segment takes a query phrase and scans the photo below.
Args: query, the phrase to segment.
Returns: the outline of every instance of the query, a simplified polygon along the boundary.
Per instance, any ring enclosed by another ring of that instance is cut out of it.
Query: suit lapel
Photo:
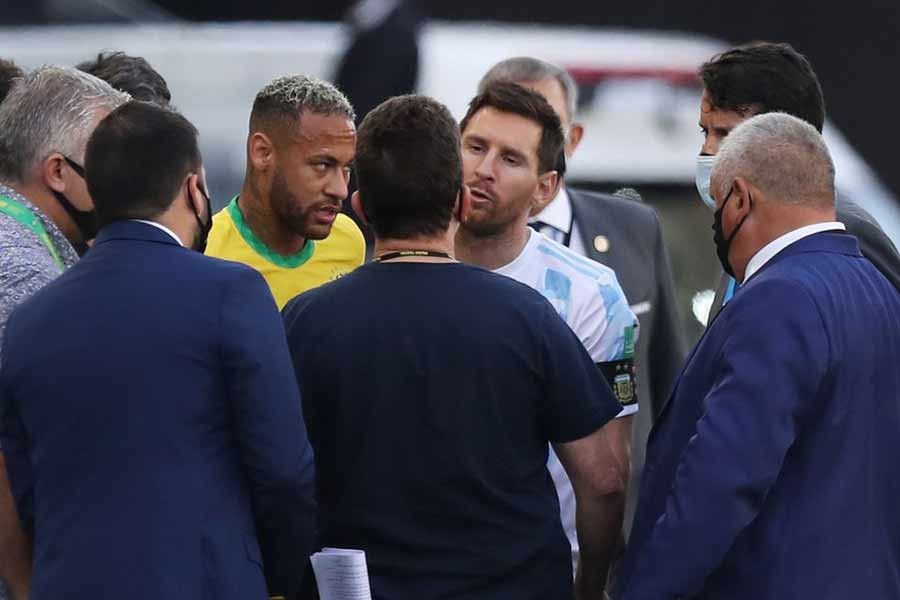
[[[658,426],[663,422],[671,403],[672,403],[682,378],[690,365],[696,353],[701,346],[710,330],[717,317],[721,314],[722,305],[720,303],[718,312],[710,311],[710,316],[708,323],[701,336],[689,354],[676,380],[673,389],[662,408],[659,415],[655,421],[654,426],[650,434],[651,439]],[[727,276],[723,275],[724,286],[727,290]],[[720,283],[720,290],[723,286]]]
[[[718,314],[721,310],[724,304],[724,298],[729,286],[729,278],[723,271],[712,303],[707,321],[707,327]]]
[[[589,225],[585,220],[586,216],[580,212],[579,208],[581,199],[578,190],[566,187],[566,191],[569,196],[571,208],[573,216],[573,224],[579,221],[579,235],[589,258],[606,266],[610,266],[608,262],[609,253],[602,253],[597,250],[594,243],[594,238],[598,235],[605,235],[608,237],[609,231],[600,223],[591,222]]]
[[[653,438],[655,432],[661,427],[667,415],[670,406],[673,402],[674,398],[677,393],[681,380],[685,372],[691,363],[694,357],[705,337],[710,327],[707,327],[701,337],[691,351],[684,363],[676,379],[673,388],[660,411],[658,417],[654,420],[653,425],[648,438],[648,445]]]
[[[792,255],[810,251],[827,251],[844,253],[853,256],[860,256],[858,243],[855,238],[842,233],[822,232],[802,239],[792,244],[780,252],[759,269],[751,278],[744,282],[741,286],[746,286],[768,268],[787,257]],[[662,423],[670,405],[677,391],[681,378],[691,363],[692,359],[724,308],[722,300],[728,287],[729,279],[723,272],[710,313],[710,317],[702,335],[688,357],[677,379],[674,388],[662,408],[651,433],[651,439],[658,426]]]

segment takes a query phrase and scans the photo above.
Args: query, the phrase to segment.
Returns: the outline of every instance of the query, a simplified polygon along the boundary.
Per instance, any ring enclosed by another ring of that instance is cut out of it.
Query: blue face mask
[[[695,181],[698,192],[705,205],[711,210],[716,210],[715,202],[710,193],[710,181],[711,173],[716,161],[716,155],[704,155],[700,154],[697,158]]]

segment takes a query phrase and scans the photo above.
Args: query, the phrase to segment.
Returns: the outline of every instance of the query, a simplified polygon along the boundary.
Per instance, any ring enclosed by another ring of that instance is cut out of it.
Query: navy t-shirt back
[[[482,598],[494,600],[570,599],[573,593],[569,544],[561,527],[557,496],[547,469],[548,442],[571,442],[595,431],[619,412],[619,405],[577,338],[541,294],[511,279],[460,263],[371,263],[338,280],[294,298],[283,311],[292,356],[299,381],[307,427],[316,458],[321,545],[365,550],[374,599]]]

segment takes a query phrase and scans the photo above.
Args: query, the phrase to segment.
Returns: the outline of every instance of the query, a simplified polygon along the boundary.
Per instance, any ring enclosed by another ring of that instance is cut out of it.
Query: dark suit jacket
[[[632,480],[625,526],[628,531],[644,457],[644,450],[654,415],[658,414],[682,366],[686,351],[683,331],[674,297],[671,269],[658,218],[654,210],[643,202],[566,187],[588,257],[613,269],[631,307],[638,317],[640,325],[639,336],[635,351],[638,394],[641,409],[634,417],[632,452]],[[595,244],[596,236],[604,236],[608,242],[608,250],[600,253]]]
[[[652,408],[652,414],[658,414],[682,365],[686,353],[684,335],[674,297],[671,267],[657,215],[651,207],[639,201],[566,187],[588,257],[613,269],[630,305],[635,309],[640,322],[640,335],[636,351],[638,370],[639,399],[643,407]],[[604,236],[608,242],[608,250],[600,252],[595,245],[596,236]]]
[[[211,258],[181,247],[161,229],[129,220],[104,227],[87,256],[20,306],[8,321],[0,379],[3,448],[20,516],[34,540],[33,599],[129,598],[133,600],[266,599],[266,568],[271,593],[295,593],[314,535],[313,459],[301,412],[300,399],[280,316],[262,276],[244,265]]]
[[[423,17],[411,0],[404,0],[381,22],[369,29],[357,29],[349,46],[342,58],[335,74],[335,81],[338,88],[347,95],[356,111],[359,123],[373,109],[389,98],[414,92],[418,78],[419,66],[418,33]]]
[[[868,212],[842,195],[838,194],[836,200],[836,206],[837,220],[846,226],[847,232],[857,237],[863,256],[869,259],[878,270],[893,284],[896,289],[900,290],[900,257],[895,246]],[[710,319],[720,311],[731,278],[723,273],[716,291],[710,313]]]
[[[750,278],[711,324],[690,357],[651,435],[638,509],[616,596],[619,600],[689,598],[742,600],[775,599],[900,598],[900,510],[900,467],[898,463],[900,415],[900,294],[860,253],[856,239],[843,233],[818,233],[790,245]]]
[[[368,29],[356,28],[350,44],[341,59],[334,76],[335,85],[346,95],[355,109],[358,123],[373,109],[389,98],[414,92],[419,77],[419,58],[418,33],[424,17],[413,0],[402,0],[381,22]],[[367,256],[371,256],[374,240],[371,229],[355,213],[350,202],[346,200],[341,211],[354,219],[366,238]],[[350,181],[350,194],[356,189],[357,183],[355,174]]]

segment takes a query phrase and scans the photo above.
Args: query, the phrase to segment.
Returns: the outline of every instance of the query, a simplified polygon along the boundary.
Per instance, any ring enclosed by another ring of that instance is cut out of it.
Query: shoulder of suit
[[[851,228],[861,225],[881,229],[876,220],[862,207],[842,194],[837,194],[835,204],[836,219],[846,225],[849,231],[853,232]]]
[[[891,253],[895,253],[893,243],[875,219],[862,207],[840,193],[836,198],[835,207],[836,219],[845,225],[847,232],[857,237],[864,248],[880,248]]]
[[[607,218],[611,215],[615,218],[625,219],[634,225],[657,228],[658,218],[655,210],[647,204],[613,195],[589,191],[576,188],[566,188],[576,213],[583,214],[587,212],[602,214]]]
[[[613,269],[581,254],[551,239],[541,235],[535,249],[541,263],[546,268],[564,274],[576,285],[587,286],[593,289],[596,284],[609,285],[618,280]]]

